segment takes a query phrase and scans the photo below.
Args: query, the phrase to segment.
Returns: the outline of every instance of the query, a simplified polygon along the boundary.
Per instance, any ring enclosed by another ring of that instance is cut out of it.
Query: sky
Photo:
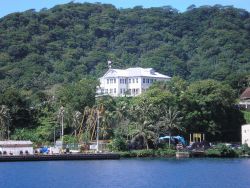
[[[250,0],[86,0],[88,1],[82,0],[74,0],[74,2],[88,2],[93,3],[98,2],[115,5],[118,8],[132,8],[135,6],[142,6],[145,8],[154,7],[158,7],[170,5],[178,10],[182,12],[186,10],[187,7],[193,4],[197,6],[208,5],[213,5],[217,4],[226,5],[232,5],[237,8],[242,8],[250,11]],[[50,8],[56,5],[60,4],[64,4],[73,1],[71,0],[0,0],[0,18],[8,14],[15,12],[20,12],[31,9],[35,9],[38,11],[43,8]]]

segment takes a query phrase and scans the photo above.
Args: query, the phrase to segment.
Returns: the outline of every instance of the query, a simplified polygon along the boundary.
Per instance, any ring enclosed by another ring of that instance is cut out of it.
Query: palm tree
[[[90,107],[90,112],[87,119],[86,124],[86,134],[89,135],[90,135],[90,139],[91,141],[94,140],[94,136],[95,136],[97,132],[96,128],[97,130],[97,110],[95,106],[91,108]]]
[[[93,140],[95,136],[96,132],[97,118],[97,107],[95,106],[92,107],[86,106],[84,109],[83,113],[80,115],[81,114],[77,114],[81,116],[81,121],[76,120],[78,121],[76,123],[78,124],[77,129],[78,141],[80,142],[84,141],[86,143]]]
[[[164,114],[160,119],[159,123],[161,126],[161,128],[164,133],[168,132],[169,134],[169,147],[170,149],[171,138],[171,134],[174,129],[178,130],[182,130],[184,129],[180,126],[181,124],[183,116],[182,118],[180,115],[180,111],[179,111],[175,108],[170,107],[164,110]]]
[[[82,118],[77,129],[78,131],[77,135],[78,139],[78,142],[81,143],[83,138],[84,130],[85,129],[87,128],[87,123],[88,117],[91,112],[91,108],[87,106],[84,109],[83,114],[82,112],[82,117],[80,118]],[[88,139],[89,138],[87,138],[83,140],[85,141],[86,143]],[[86,134],[85,135],[86,137]]]
[[[100,127],[100,134],[104,140],[105,139],[109,138],[113,133],[112,130],[114,130],[114,128],[119,126],[121,122],[125,119],[126,111],[126,107],[124,103],[123,102],[119,102],[116,106],[112,98],[107,98],[108,102],[106,101],[98,100],[99,104],[97,104],[96,109],[97,110],[99,111]]]
[[[75,138],[77,135],[77,129],[79,129],[81,125],[81,121],[82,113],[78,111],[74,111],[76,112],[73,112],[73,121],[71,126],[73,127],[74,131]]]
[[[138,124],[140,123],[136,124],[134,125],[136,125],[136,129],[134,129],[132,135],[133,133],[133,139],[142,138],[143,140],[144,146],[145,144],[147,151],[149,148],[149,141],[150,141],[154,142],[155,138],[155,132],[150,129],[151,124],[146,123],[142,124]]]
[[[112,131],[115,126],[117,121],[116,118],[117,118],[115,112],[111,112],[107,110],[102,113],[101,112],[100,123],[100,134],[101,134],[103,139],[107,139],[108,138],[112,135]]]
[[[9,108],[5,105],[1,105],[0,108],[0,139],[4,139],[6,134],[6,130],[7,131],[8,137],[9,140],[9,131],[10,117]]]
[[[136,122],[135,124],[136,126],[134,130],[133,137],[134,138],[139,138],[139,137],[143,138],[144,144],[145,144],[147,149],[149,149],[149,144],[148,144],[151,139],[151,141],[155,140],[156,135],[154,131],[154,129],[152,117],[154,114],[154,109],[153,105],[149,103],[146,99],[147,98],[143,98],[142,101],[134,107],[133,112],[134,118]]]

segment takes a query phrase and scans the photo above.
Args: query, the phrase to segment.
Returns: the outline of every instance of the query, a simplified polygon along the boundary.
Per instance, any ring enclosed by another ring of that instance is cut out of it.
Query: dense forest
[[[53,141],[54,134],[57,140],[60,136],[60,107],[64,105],[65,131],[66,135],[65,142],[78,141],[88,141],[94,138],[96,133],[96,127],[97,111],[102,111],[101,122],[101,139],[113,139],[114,143],[118,143],[118,148],[131,142],[141,141],[141,148],[158,147],[156,142],[160,135],[173,134],[180,134],[188,137],[189,132],[199,132],[206,133],[207,138],[211,141],[240,141],[240,127],[245,121],[242,114],[234,104],[239,94],[250,83],[250,13],[244,10],[222,5],[196,7],[192,5],[185,12],[181,13],[169,6],[154,8],[145,8],[138,6],[131,9],[117,9],[113,6],[108,4],[70,3],[63,5],[59,5],[49,9],[43,9],[38,12],[34,10],[10,14],[0,19],[0,138],[29,139],[39,144]],[[107,71],[107,60],[112,60],[114,68],[122,68],[138,66],[143,67],[151,67],[162,73],[174,77],[170,83],[156,83],[143,95],[133,98],[107,98],[99,100],[95,100],[95,90],[98,83],[97,78]],[[169,121],[174,123],[170,125]]]
[[[145,9],[139,6],[129,9],[117,9],[113,6],[108,4],[71,3],[63,5],[59,5],[49,9],[43,9],[38,12],[34,10],[28,10],[24,12],[10,14],[0,19],[0,92],[10,87],[21,88],[33,92],[50,88],[56,84],[69,83],[91,76],[97,77],[103,74],[107,69],[106,60],[112,60],[115,68],[121,68],[134,66],[151,67],[164,74],[171,76],[179,76],[190,81],[206,79],[213,79],[227,82],[236,89],[244,84],[244,80],[250,69],[250,13],[244,10],[222,5],[196,7],[192,6],[188,7],[186,12],[180,13],[175,9],[169,6]]]

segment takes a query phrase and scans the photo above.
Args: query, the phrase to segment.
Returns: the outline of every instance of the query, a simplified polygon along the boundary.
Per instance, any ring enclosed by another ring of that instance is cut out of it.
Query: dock
[[[176,154],[176,158],[189,158],[190,156],[189,152],[181,151],[177,151]]]
[[[191,151],[190,155],[193,157],[204,157],[205,156],[205,152],[202,150],[194,150],[196,151]]]
[[[49,161],[76,160],[113,160],[120,159],[120,155],[119,154],[107,153],[99,153],[97,154],[63,154],[45,155],[16,155],[8,156],[10,155],[3,156],[5,155],[0,156],[0,162],[9,162],[28,161]]]

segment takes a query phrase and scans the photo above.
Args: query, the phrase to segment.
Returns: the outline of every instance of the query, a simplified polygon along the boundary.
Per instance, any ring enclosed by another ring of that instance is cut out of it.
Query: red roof
[[[249,87],[241,94],[240,98],[241,100],[250,99],[250,87]]]

